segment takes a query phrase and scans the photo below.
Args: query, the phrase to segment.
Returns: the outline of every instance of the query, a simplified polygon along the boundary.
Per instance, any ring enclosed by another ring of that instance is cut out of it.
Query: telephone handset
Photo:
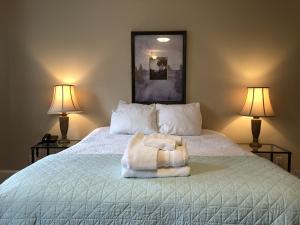
[[[58,137],[57,135],[51,135],[50,133],[46,133],[43,137],[41,141],[41,143],[53,143],[57,141]]]

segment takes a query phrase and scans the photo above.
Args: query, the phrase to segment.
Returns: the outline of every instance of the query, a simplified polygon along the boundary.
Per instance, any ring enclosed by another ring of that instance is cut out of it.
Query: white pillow
[[[120,100],[119,101],[116,111],[124,110],[139,109],[152,110],[154,108],[155,110],[155,104],[148,105],[136,103],[127,103],[126,101]]]
[[[157,115],[155,105],[147,106],[149,105],[133,104],[127,104],[119,103],[117,110],[112,112],[110,131],[111,134],[133,134],[137,132],[141,132],[145,134],[155,133],[158,131],[157,126]]]
[[[156,107],[158,115],[158,122],[159,132],[165,134],[169,134],[187,136],[195,136],[201,134],[202,126],[202,118],[200,110],[200,103],[189,103],[191,104],[174,105],[170,105],[156,104]]]

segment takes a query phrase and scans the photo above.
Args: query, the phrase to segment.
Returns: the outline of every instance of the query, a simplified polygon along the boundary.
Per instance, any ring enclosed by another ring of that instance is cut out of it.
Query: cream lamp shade
[[[80,112],[80,110],[75,94],[74,85],[61,84],[63,85],[58,85],[54,86],[53,98],[52,101],[48,114],[63,114],[65,115],[69,113],[76,113]]]
[[[269,93],[269,88],[267,87],[248,87],[248,91],[246,100],[243,108],[241,112],[241,115],[246,116],[250,116],[255,118],[262,117],[270,117],[275,115],[271,104]]]

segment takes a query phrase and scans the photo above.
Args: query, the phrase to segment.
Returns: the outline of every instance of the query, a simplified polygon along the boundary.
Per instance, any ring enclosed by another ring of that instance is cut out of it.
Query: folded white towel
[[[186,144],[181,145],[183,146],[178,146],[175,151],[167,151],[159,150],[157,156],[157,168],[177,167],[179,167],[187,165],[189,157],[187,151]],[[121,163],[123,167],[129,167],[128,164],[128,158],[126,154],[125,154],[122,159]],[[145,170],[147,169],[143,169],[141,170]]]
[[[171,151],[175,150],[176,148],[176,146],[178,146],[182,144],[182,138],[179,136],[169,135],[157,133],[153,134],[151,134],[149,135],[144,137],[144,145],[146,146],[158,148],[162,150]]]
[[[163,168],[155,170],[145,171],[137,171],[122,167],[122,176],[128,178],[152,178],[171,177],[178,177],[189,176],[190,174],[190,167],[188,166],[183,166],[185,167],[169,168]]]
[[[125,167],[134,170],[156,170],[157,168],[157,164],[158,148],[151,147],[147,146],[144,146],[143,142],[144,134],[142,133],[136,133],[129,141],[122,160],[123,162],[126,158],[127,166]]]

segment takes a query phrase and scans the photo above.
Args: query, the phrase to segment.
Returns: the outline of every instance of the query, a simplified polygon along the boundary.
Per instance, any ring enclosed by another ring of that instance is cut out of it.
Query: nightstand
[[[292,153],[288,150],[277,145],[273,144],[262,144],[262,147],[258,148],[251,148],[248,143],[239,143],[239,146],[246,150],[251,152],[257,155],[268,159],[281,167],[285,169],[289,172],[291,172],[291,155]]]
[[[47,156],[49,155],[51,150],[61,151],[70,147],[81,141],[79,140],[70,140],[70,143],[65,145],[61,145],[57,142],[49,143],[44,142],[40,142],[35,145],[31,147],[31,161],[33,164],[36,160],[34,159],[39,157],[39,151],[42,150],[46,150],[46,154]]]

